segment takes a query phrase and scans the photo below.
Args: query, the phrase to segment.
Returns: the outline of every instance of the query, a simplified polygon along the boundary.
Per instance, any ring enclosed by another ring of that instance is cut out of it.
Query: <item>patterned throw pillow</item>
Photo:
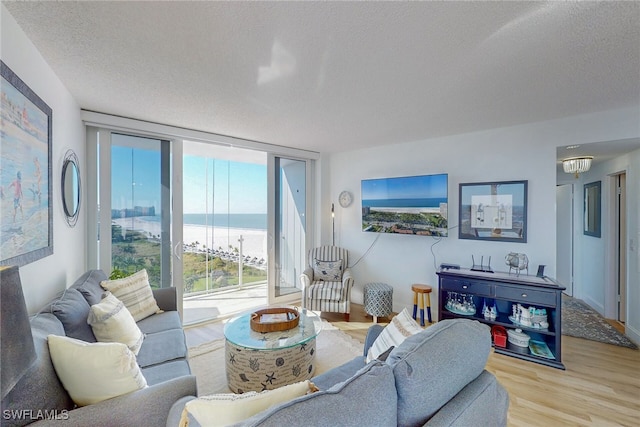
[[[140,271],[122,279],[101,281],[100,285],[106,290],[109,291],[118,299],[123,302],[125,306],[130,312],[136,322],[157,313],[161,312],[154,297],[150,286],[146,269]]]
[[[405,307],[400,313],[393,317],[391,321],[384,329],[376,339],[374,343],[369,350],[366,359],[367,363],[377,358],[392,346],[397,347],[408,337],[423,331],[419,324],[410,316]]]
[[[342,281],[342,259],[334,261],[325,261],[314,259],[313,267],[314,273],[314,280],[331,281]]]
[[[87,321],[91,327],[95,336],[99,342],[119,342],[124,344],[136,355],[138,354],[144,339],[144,335],[123,303],[109,292],[106,292],[101,302],[91,306]]]

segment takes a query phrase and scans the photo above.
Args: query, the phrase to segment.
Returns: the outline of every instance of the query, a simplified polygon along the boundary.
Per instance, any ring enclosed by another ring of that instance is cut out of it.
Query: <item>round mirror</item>
[[[76,223],[79,215],[80,207],[80,202],[81,184],[78,158],[74,152],[69,150],[65,156],[62,169],[62,198],[66,221],[72,228]]]

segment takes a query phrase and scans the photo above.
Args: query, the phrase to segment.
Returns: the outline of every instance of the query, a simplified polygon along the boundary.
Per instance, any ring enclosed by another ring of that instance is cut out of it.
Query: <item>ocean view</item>
[[[216,227],[225,227],[241,229],[246,229],[267,230],[267,214],[207,214],[187,213],[183,215],[183,223],[186,225],[206,225]],[[143,220],[150,221],[160,221],[160,216],[145,216]]]
[[[436,198],[412,198],[390,199],[362,199],[362,207],[369,207],[383,208],[403,207],[425,208],[429,207],[438,209],[441,203],[447,203],[447,198],[438,197]]]

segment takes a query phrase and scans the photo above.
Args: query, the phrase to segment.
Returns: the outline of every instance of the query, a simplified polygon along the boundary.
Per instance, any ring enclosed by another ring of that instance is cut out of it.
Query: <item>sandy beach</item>
[[[215,250],[222,248],[223,251],[233,251],[233,248],[241,249],[239,239],[241,235],[243,239],[242,246],[242,252],[244,256],[257,257],[258,259],[267,258],[267,235],[266,230],[248,229],[243,229],[185,224],[183,227],[183,236],[184,250],[186,251],[188,246],[198,242],[198,249],[203,249],[203,245]],[[155,236],[160,235],[160,222],[156,221],[149,221],[142,217],[132,217],[130,218],[124,218],[112,219],[112,222],[121,226],[125,229],[139,231]],[[231,244],[232,249],[228,249]]]

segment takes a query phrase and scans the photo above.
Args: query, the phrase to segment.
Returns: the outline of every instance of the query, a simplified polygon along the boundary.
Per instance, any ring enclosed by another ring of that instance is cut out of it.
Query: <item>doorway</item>
[[[556,241],[556,278],[562,285],[566,287],[565,293],[570,296],[573,296],[573,272],[574,268],[573,257],[573,241],[574,237],[573,222],[573,184],[565,184],[556,186],[556,222],[557,220],[556,228],[557,232]]]
[[[614,188],[613,206],[615,214],[614,218],[615,224],[614,230],[615,234],[616,259],[615,262],[616,274],[617,306],[617,320],[624,324],[626,320],[627,288],[626,271],[627,273],[627,256],[626,237],[627,233],[626,202],[626,174],[624,172],[613,176]]]

